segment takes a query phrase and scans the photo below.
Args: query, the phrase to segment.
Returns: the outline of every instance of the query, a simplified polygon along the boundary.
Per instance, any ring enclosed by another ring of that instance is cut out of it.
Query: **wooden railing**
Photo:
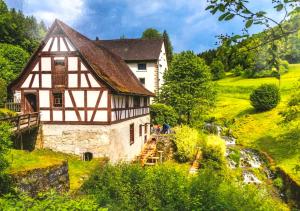
[[[35,113],[25,114],[14,117],[4,118],[5,119],[0,119],[0,122],[4,122],[2,121],[8,122],[12,124],[12,128],[15,133],[21,132],[22,131],[27,130],[34,127],[38,127],[40,122],[40,116],[38,112]]]
[[[21,104],[20,102],[8,101],[4,104],[4,105],[6,109],[7,109],[17,112],[21,112]]]

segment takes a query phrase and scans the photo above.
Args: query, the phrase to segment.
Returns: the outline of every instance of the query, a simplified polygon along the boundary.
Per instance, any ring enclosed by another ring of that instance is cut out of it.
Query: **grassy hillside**
[[[295,90],[296,86],[295,85],[300,82],[300,64],[296,65],[290,65],[290,69],[289,72],[282,76],[280,88],[282,100],[278,107],[268,112],[256,113],[250,104],[249,97],[252,90],[264,83],[272,83],[279,84],[278,80],[274,78],[246,79],[245,78],[228,76],[225,79],[218,81],[218,84],[220,92],[218,99],[217,106],[214,111],[214,116],[220,121],[228,125],[232,129],[240,144],[258,149],[268,153],[274,160],[276,164],[288,173],[300,184],[300,172],[296,173],[293,169],[298,162],[299,165],[300,159],[300,144],[296,144],[300,141],[300,130],[292,130],[287,126],[282,123],[282,118],[279,113],[284,110],[291,93]]]
[[[8,155],[8,159],[10,163],[10,168],[7,170],[11,173],[39,168],[45,168],[52,165],[58,164],[67,159],[69,165],[70,187],[72,191],[76,191],[83,183],[93,171],[106,163],[106,159],[94,159],[89,162],[85,162],[81,160],[78,156],[70,155],[62,153],[54,152],[50,150],[36,150],[32,152],[23,151],[19,150],[11,150]]]

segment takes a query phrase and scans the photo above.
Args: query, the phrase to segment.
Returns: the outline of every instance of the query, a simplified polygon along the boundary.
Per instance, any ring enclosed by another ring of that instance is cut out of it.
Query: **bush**
[[[149,168],[143,168],[139,165],[125,164],[120,164],[113,166],[107,165],[102,168],[97,170],[84,185],[82,191],[94,197],[99,206],[108,208],[110,210],[206,210],[231,210],[235,211],[242,210],[282,210],[280,203],[271,197],[260,187],[249,185],[241,185],[230,175],[223,176],[210,169],[202,169],[197,176],[189,177],[186,169],[181,165],[170,163],[166,163]]]
[[[299,87],[296,87],[297,91],[293,93],[288,103],[287,108],[280,114],[284,117],[284,121],[286,122],[289,122],[296,119],[300,118],[300,94]]]
[[[226,151],[226,147],[225,142],[224,140],[217,136],[211,135],[212,136],[208,136],[205,144],[202,150],[202,158],[203,156],[202,164],[206,167],[211,167],[215,169],[222,169],[226,163],[225,155]]]
[[[170,106],[164,104],[158,103],[150,105],[150,113],[151,119],[153,124],[157,125],[158,124],[163,125],[161,124],[166,123],[172,126],[176,125],[178,120],[178,116],[175,110]]]
[[[188,186],[185,172],[178,168],[173,163],[171,164],[165,164],[144,169],[140,165],[120,164],[113,166],[107,165],[95,172],[95,174],[83,185],[83,191],[94,196],[100,206],[106,207],[110,210],[185,210],[185,206],[187,205],[187,194],[186,189]]]
[[[4,170],[8,167],[9,164],[5,156],[9,149],[11,145],[11,126],[7,123],[0,123],[0,185],[0,194],[4,193],[8,190],[7,183],[7,178],[4,174]]]
[[[0,210],[35,210],[39,211],[46,210],[101,210],[99,206],[92,200],[87,198],[73,199],[67,195],[60,195],[55,192],[48,192],[50,193],[41,194],[35,198],[33,198],[23,193],[5,195],[4,197],[0,198]]]
[[[7,84],[5,80],[1,78],[0,79],[0,106],[1,106],[6,102],[7,96]]]
[[[250,96],[251,105],[257,110],[260,111],[266,111],[276,107],[280,101],[280,94],[279,89],[276,85],[272,84],[264,84],[254,90]]]
[[[17,113],[8,109],[4,109],[0,108],[0,118],[5,118],[17,116]]]
[[[237,65],[232,71],[235,77],[236,76],[241,76],[243,73],[243,67],[241,65]]]
[[[284,73],[288,72],[289,68],[289,64],[288,61],[284,60],[280,60],[280,62],[279,69],[280,73]]]
[[[176,145],[177,151],[176,149],[175,155],[175,159],[179,161],[180,162],[185,162],[193,160],[195,155],[196,155],[197,149],[201,144],[201,136],[197,130],[189,127],[187,126],[179,126],[174,128],[175,135],[173,140]]]
[[[224,66],[222,62],[218,60],[214,60],[211,64],[210,67],[213,78],[213,80],[218,80],[225,77],[225,73],[224,69],[225,70]]]

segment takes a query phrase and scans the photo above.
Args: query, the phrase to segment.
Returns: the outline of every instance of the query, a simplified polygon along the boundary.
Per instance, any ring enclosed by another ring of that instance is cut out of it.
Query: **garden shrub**
[[[219,137],[214,135],[209,135],[211,136],[208,136],[205,144],[202,150],[202,156],[203,158],[202,163],[204,166],[211,167],[216,169],[220,169],[225,165],[226,161],[225,157],[226,149],[225,141]]]
[[[39,194],[35,199],[23,193],[8,194],[0,198],[0,210],[34,210],[38,211],[51,210],[107,210],[105,209],[101,209],[97,203],[91,199],[87,198],[72,199],[69,195],[61,195],[53,191],[47,193]]]
[[[202,141],[200,140],[203,138],[197,130],[188,126],[182,125],[184,126],[179,126],[174,128],[174,132],[175,132],[173,139],[174,142],[176,146],[175,159],[180,162],[185,162],[193,160],[195,156],[197,151],[197,147],[199,147],[200,146]]]
[[[236,76],[241,76],[243,73],[243,67],[241,65],[237,65],[232,71],[235,77]]]
[[[5,118],[17,116],[17,113],[8,109],[0,108],[0,118]]]
[[[225,68],[222,62],[218,60],[214,60],[211,64],[210,67],[213,78],[213,80],[217,80],[221,79],[225,77]]]
[[[102,207],[106,207],[112,210],[184,210],[188,199],[186,189],[188,186],[186,178],[186,173],[179,168],[176,168],[176,165],[172,163],[167,163],[153,167],[144,169],[139,165],[124,164],[113,165],[107,165],[95,172],[95,174],[83,185],[83,191],[94,196],[98,204]]]
[[[265,192],[263,188],[258,189],[256,186],[239,184],[231,175],[223,176],[210,169],[201,169],[197,176],[189,177],[187,169],[182,165],[171,163],[165,163],[163,164],[148,168],[143,168],[139,165],[125,164],[120,164],[113,166],[107,165],[96,171],[84,185],[82,191],[94,198],[100,207],[105,207],[111,210],[207,210],[231,210],[235,211],[242,210],[282,210],[282,206]]]
[[[164,123],[166,123],[172,126],[176,125],[176,124],[178,120],[178,116],[175,110],[170,106],[164,104],[158,103],[150,105],[150,113],[152,121],[152,123],[156,125],[160,124],[161,125]]]
[[[3,106],[6,101],[7,97],[7,84],[5,80],[1,78],[0,79],[0,106],[2,106],[3,108]]]
[[[3,122],[1,123],[0,124],[0,185],[0,194],[6,193],[9,188],[8,185],[8,179],[4,172],[4,171],[9,165],[9,164],[5,156],[10,148],[12,143],[11,140],[11,125],[7,123]]]
[[[289,62],[285,60],[280,60],[280,62],[279,69],[280,73],[284,73],[288,72],[289,68]]]
[[[273,108],[275,108],[280,101],[280,93],[279,89],[276,85],[272,84],[263,84],[252,92],[250,96],[251,105],[258,111],[265,111],[270,110]]]
[[[289,122],[296,119],[300,118],[300,94],[299,87],[297,87],[297,91],[292,94],[292,96],[291,96],[286,109],[280,113],[284,118],[285,123],[286,122]]]

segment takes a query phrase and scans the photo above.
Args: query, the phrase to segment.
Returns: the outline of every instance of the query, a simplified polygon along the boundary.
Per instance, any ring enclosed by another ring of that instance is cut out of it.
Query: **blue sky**
[[[33,15],[39,20],[43,20],[49,27],[56,17],[88,37],[93,40],[97,36],[101,39],[116,39],[123,35],[127,38],[135,38],[140,37],[145,28],[153,27],[161,31],[166,29],[170,36],[175,51],[192,50],[197,53],[212,48],[216,47],[216,35],[223,34],[240,33],[243,23],[241,20],[236,19],[230,22],[219,22],[217,16],[212,16],[209,12],[205,11],[206,5],[206,0],[5,0],[9,7],[22,10],[27,15]],[[250,0],[251,7],[256,10],[263,9],[269,11],[269,15],[273,17],[279,16],[272,9],[271,0]],[[256,32],[262,29],[256,28],[251,31]]]

